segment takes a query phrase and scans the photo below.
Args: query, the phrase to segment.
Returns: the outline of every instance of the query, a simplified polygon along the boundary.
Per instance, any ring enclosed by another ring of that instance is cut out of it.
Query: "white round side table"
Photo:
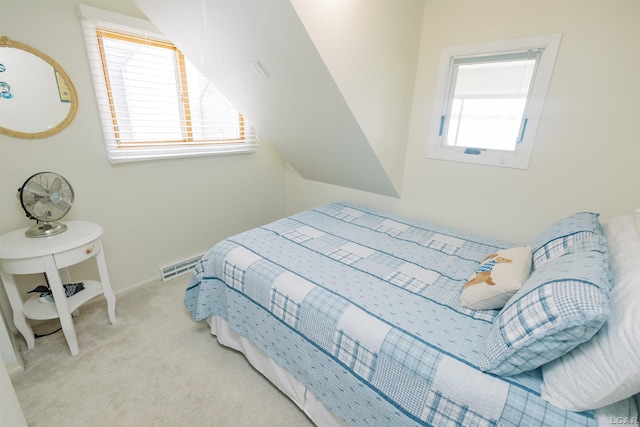
[[[59,318],[66,339],[72,355],[79,354],[78,342],[71,314],[83,304],[102,293],[107,301],[108,314],[111,324],[116,324],[115,309],[115,295],[110,284],[101,241],[102,228],[94,223],[83,221],[64,221],[68,228],[65,232],[48,237],[30,238],[25,236],[26,227],[0,236],[0,275],[12,308],[15,326],[25,338],[28,348],[32,349],[35,345],[34,333],[26,318],[42,320]],[[48,303],[40,303],[38,294],[24,301],[14,281],[13,275],[45,273],[55,301]],[[88,280],[83,281],[85,289],[69,297],[65,297],[63,285],[71,281],[66,268],[91,258],[96,258],[100,281]]]

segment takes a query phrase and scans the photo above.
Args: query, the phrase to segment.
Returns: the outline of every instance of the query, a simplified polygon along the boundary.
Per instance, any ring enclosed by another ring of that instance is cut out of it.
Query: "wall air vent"
[[[160,268],[161,277],[162,281],[166,281],[175,277],[189,272],[193,270],[202,256],[202,255],[186,260],[180,262],[172,265]]]

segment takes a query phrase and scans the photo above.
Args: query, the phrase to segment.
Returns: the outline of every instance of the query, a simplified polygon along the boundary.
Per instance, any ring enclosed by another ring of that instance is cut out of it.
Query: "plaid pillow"
[[[571,215],[560,220],[553,224],[537,236],[532,243],[532,269],[535,270],[555,258],[569,253],[592,250],[606,252],[607,248],[603,230],[598,218],[599,214],[587,212],[582,212]]]
[[[536,368],[563,355],[578,345],[588,340],[602,327],[609,313],[609,300],[608,296],[611,285],[608,269],[607,255],[596,251],[587,251],[564,255],[548,262],[533,273],[523,286],[508,302],[495,320],[489,333],[479,360],[479,369],[498,375],[513,375]]]

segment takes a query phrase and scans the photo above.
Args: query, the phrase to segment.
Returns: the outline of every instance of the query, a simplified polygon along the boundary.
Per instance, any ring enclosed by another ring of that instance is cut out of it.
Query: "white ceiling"
[[[133,0],[143,13],[199,68],[252,123],[261,137],[270,142],[303,178],[391,196],[399,196],[401,175],[391,171],[395,166],[385,168],[348,104],[291,2],[287,0],[199,1],[155,0]],[[258,61],[269,76],[263,79],[252,69],[251,63]],[[400,135],[400,150],[406,146],[406,128]],[[403,150],[401,154],[396,162],[404,162]],[[331,31],[331,22],[327,22],[327,31]],[[405,101],[407,107],[410,103],[410,96]]]

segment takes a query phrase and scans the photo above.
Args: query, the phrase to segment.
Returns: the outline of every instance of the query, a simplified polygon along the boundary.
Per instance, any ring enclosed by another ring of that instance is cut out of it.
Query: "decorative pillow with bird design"
[[[464,286],[461,297],[461,304],[466,307],[478,310],[501,309],[506,303],[520,288],[531,272],[532,256],[532,248],[528,247],[516,247],[498,251],[487,256],[481,263]]]

